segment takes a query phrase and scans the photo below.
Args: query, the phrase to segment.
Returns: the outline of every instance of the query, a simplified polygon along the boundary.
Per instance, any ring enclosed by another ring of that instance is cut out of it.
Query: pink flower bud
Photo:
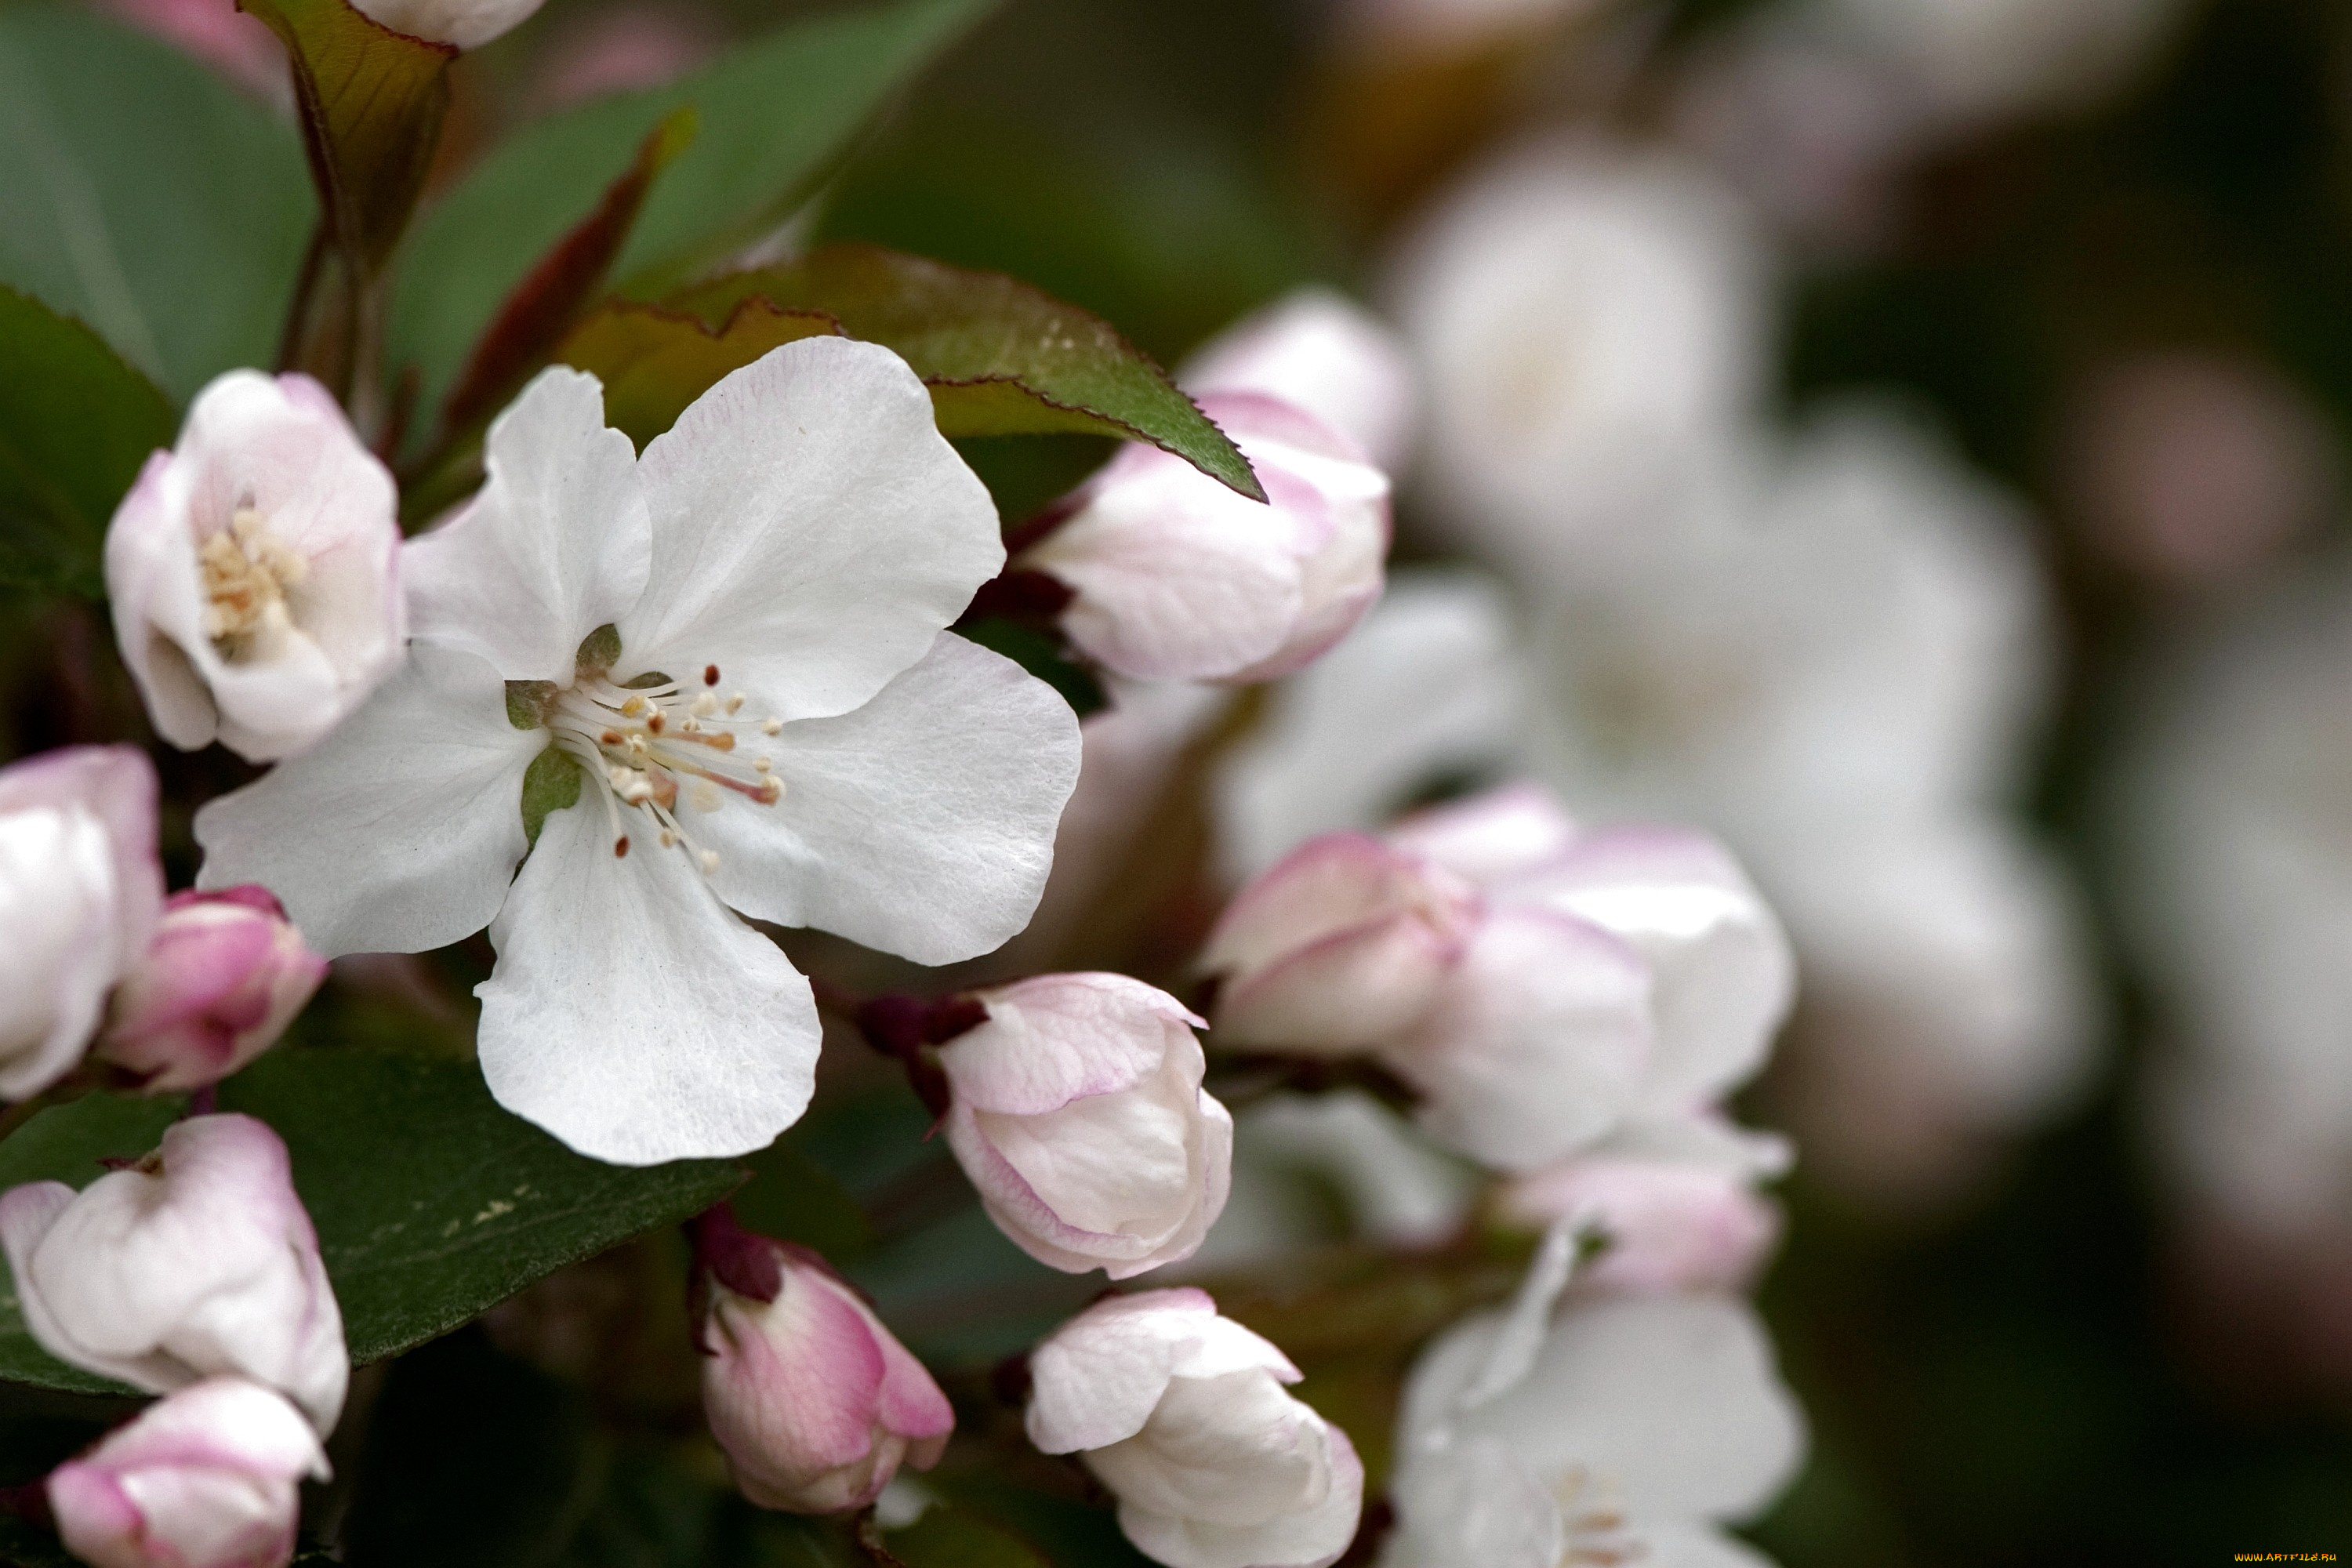
[[[278,1389],[302,1407],[320,1431],[331,1430],[341,1407],[350,1370],[340,1310],[320,1260],[314,1229],[293,1188],[286,1146],[267,1125],[244,1115],[191,1117],[167,1130],[158,1151],[136,1165],[103,1175],[78,1194],[60,1182],[30,1183],[0,1194],[0,1233],[26,1326],[42,1347],[64,1362],[154,1392],[171,1392],[220,1373],[236,1373]]]
[[[1335,833],[1310,840],[1241,891],[1211,931],[1199,966],[1221,981],[1212,1016],[1222,1045],[1334,1057],[1370,1049],[1415,1023],[1429,1010],[1443,979],[1458,964],[1479,919],[1479,900],[1471,887],[1440,867],[1360,834]]]
[[[1517,1179],[1506,1186],[1499,1200],[1506,1215],[1530,1227],[1546,1227],[1561,1220],[1599,1232],[1607,1244],[1597,1258],[1579,1271],[1582,1285],[1622,1293],[1746,1289],[1779,1236],[1780,1220],[1773,1205],[1753,1191],[1740,1172],[1697,1163],[1594,1155],[1571,1159]]]
[[[1417,413],[1417,384],[1408,354],[1396,335],[1366,310],[1330,289],[1311,286],[1297,289],[1229,328],[1195,352],[1179,374],[1182,385],[1195,395],[1254,392],[1291,403],[1349,438],[1381,469],[1393,472],[1408,452]]]
[[[99,1024],[110,989],[145,950],[163,905],[163,884],[156,847],[156,780],[145,755],[130,747],[75,747],[53,752],[0,769],[0,1098],[21,1100],[47,1087],[79,1062]]]
[[[294,100],[288,60],[282,45],[265,24],[240,10],[233,0],[99,0],[100,8],[131,26],[170,43],[231,80],[291,111]]]
[[[1040,976],[976,994],[988,1020],[948,1042],[939,1056],[954,1098],[944,1127],[950,1145],[1000,1229],[1039,1261],[1075,1274],[1100,1266],[1115,1280],[1192,1256],[1223,1206],[1230,1185],[1233,1123],[1223,1106],[1202,1089],[1204,1057],[1192,1027],[1202,1022],[1168,994],[1121,974],[1085,973]]]
[[[47,1480],[47,1498],[66,1547],[97,1568],[282,1568],[294,1554],[300,1479],[326,1479],[330,1468],[317,1436],[296,1407],[268,1387],[237,1377],[223,1375],[193,1384],[150,1407],[84,1456],[60,1466]]]
[[[933,1379],[854,1292],[812,1255],[736,1229],[721,1210],[698,1225],[710,1302],[701,1325],[705,1416],[743,1495],[761,1507],[803,1513],[833,1512],[863,1507],[874,1500],[904,1461],[925,1470],[939,1459],[953,1425],[953,1412]]]
[[[385,467],[362,446],[331,397],[309,377],[239,371],[217,377],[195,397],[173,450],[153,454],[112,518],[105,546],[105,574],[120,648],[158,731],[176,746],[194,751],[218,740],[250,761],[276,761],[310,746],[359,704],[402,658],[406,623],[397,569],[400,541],[394,482]]]
[[[1346,1433],[1282,1389],[1302,1375],[1273,1343],[1217,1313],[1214,1300],[1198,1289],[1180,1289],[1110,1298],[1072,1319],[1036,1348],[1030,1360],[1034,1386],[1025,1423],[1032,1442],[1045,1454],[1075,1453],[1118,1499],[1120,1527],[1139,1551],[1172,1568],[1328,1568],[1352,1542],[1360,1513],[1363,1469]]]
[[[1068,520],[1018,558],[1017,566],[1048,574],[1076,595],[1062,615],[1062,629],[1083,652],[1113,672],[1135,678],[1258,681],[1290,672],[1309,662],[1346,633],[1379,595],[1390,530],[1389,479],[1346,438],[1290,405],[1255,394],[1223,394],[1202,398],[1202,406],[1249,457],[1271,504],[1255,502],[1166,452],[1132,443],[1076,495]]]
[[[107,1059],[143,1078],[150,1092],[182,1090],[211,1084],[236,1071],[276,1041],[324,980],[328,962],[310,951],[273,895],[251,884],[215,891],[173,894],[142,962],[127,976],[115,994],[110,1022],[99,1053]]]

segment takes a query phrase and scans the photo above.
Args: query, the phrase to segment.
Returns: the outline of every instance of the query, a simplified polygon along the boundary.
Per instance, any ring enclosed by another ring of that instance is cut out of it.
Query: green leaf
[[[276,32],[290,56],[308,159],[333,241],[364,278],[380,268],[408,221],[430,166],[449,94],[446,71],[459,52],[455,47],[400,34],[362,14],[345,0],[238,0],[238,5]]]
[[[712,327],[689,314],[616,300],[586,318],[556,352],[557,360],[596,374],[604,384],[607,423],[629,435],[639,447],[670,427],[688,405],[720,378],[782,344],[803,337],[837,334],[839,324],[824,314],[780,310],[761,300],[750,300]]]
[[[763,1152],[746,1157],[754,1177],[731,1201],[737,1218],[749,1230],[813,1247],[837,1263],[849,1261],[871,1250],[877,1239],[871,1221],[843,1184],[793,1145],[788,1133]]]
[[[270,1056],[222,1086],[221,1108],[257,1116],[276,1129],[289,1146],[297,1187],[319,1230],[324,1260],[337,1292],[354,1363],[374,1361],[445,1332],[551,1271],[646,1230],[681,1221],[728,1194],[743,1178],[742,1167],[729,1161],[690,1161],[647,1168],[615,1167],[578,1154],[493,1102],[476,1065],[356,1050],[315,1050]]]
[[[932,389],[940,430],[950,437],[1084,433],[1149,441],[1255,500],[1266,499],[1245,458],[1154,363],[1098,318],[1002,274],[967,270],[868,245],[843,244],[824,247],[793,263],[728,276],[672,296],[667,302],[713,323],[755,297],[781,309],[824,312],[850,336],[883,344],[903,356]]]
[[[1019,1538],[965,1511],[950,1507],[928,1509],[911,1526],[883,1534],[887,1550],[908,1568],[1053,1568],[1044,1557]]]
[[[27,5],[0,7],[0,279],[87,323],[133,364],[182,403],[221,370],[273,362],[284,311],[315,214],[294,131],[175,49],[78,8]]]
[[[152,1151],[166,1128],[178,1117],[184,1102],[174,1099],[143,1099],[96,1094],[38,1112],[0,1144],[0,1190],[36,1181],[62,1181],[79,1189],[104,1173],[104,1160],[134,1160]],[[124,1385],[58,1362],[40,1348],[25,1327],[13,1283],[9,1293],[0,1300],[0,1379],[80,1392],[130,1393]]]
[[[891,95],[986,9],[989,0],[899,0],[893,4],[802,21],[731,52],[710,67],[661,88],[609,97],[529,125],[499,147],[446,195],[421,214],[399,269],[389,329],[392,365],[415,364],[427,399],[438,397],[485,324],[541,255],[587,214],[646,136],[671,112],[691,104],[700,121],[696,143],[669,168],[646,203],[613,270],[629,293],[642,293],[758,237],[806,198]]]
[[[173,440],[175,418],[164,395],[81,322],[58,316],[37,300],[0,285],[0,583],[96,597],[103,593],[101,561],[104,534],[112,511],[151,451]]]
[[[460,431],[487,422],[555,352],[566,333],[603,284],[656,176],[693,139],[697,123],[693,109],[677,109],[646,137],[630,168],[606,190],[595,211],[564,236],[521,282],[477,344],[443,412],[444,432]]]

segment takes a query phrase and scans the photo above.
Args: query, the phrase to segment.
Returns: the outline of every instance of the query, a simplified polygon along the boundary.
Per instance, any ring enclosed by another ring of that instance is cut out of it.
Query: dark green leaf
[[[524,279],[478,342],[443,412],[444,430],[459,431],[487,422],[535,371],[551,358],[564,336],[604,282],[657,174],[691,142],[695,131],[695,113],[690,107],[676,110],[647,136],[628,170],[608,188],[594,211],[559,241]]]
[[[152,449],[172,443],[175,419],[164,395],[81,322],[59,317],[37,300],[0,285],[0,583],[96,597],[104,592],[100,568],[104,533],[113,510]]]
[[[239,5],[273,29],[291,56],[308,157],[332,240],[363,277],[373,275],[385,260],[408,221],[430,165],[448,100],[447,68],[459,53],[455,47],[400,34],[369,18],[343,0],[238,0]]]
[[[426,398],[438,398],[492,314],[540,258],[594,206],[602,191],[665,116],[690,104],[699,116],[697,142],[671,166],[643,209],[613,272],[635,294],[756,237],[806,197],[887,99],[986,8],[987,0],[900,0],[896,4],[815,18],[783,28],[671,85],[604,99],[530,125],[495,150],[451,192],[421,215],[400,268],[390,324],[391,363],[416,365]]]
[[[851,1260],[869,1251],[877,1240],[871,1221],[838,1181],[795,1147],[788,1136],[747,1159],[754,1177],[732,1200],[737,1217],[749,1230],[812,1247],[837,1263]]]
[[[174,49],[80,9],[26,5],[0,7],[0,278],[87,323],[176,400],[184,401],[221,370],[273,362],[284,310],[317,209],[306,187],[299,140],[290,127]]]
[[[1060,693],[1081,720],[1108,706],[1108,699],[1100,684],[1089,670],[1067,658],[1055,639],[1045,632],[1005,617],[987,617],[957,626],[958,632],[971,641],[1009,658]]]
[[[221,1107],[257,1116],[275,1128],[289,1144],[298,1189],[316,1225],[355,1362],[374,1361],[442,1333],[557,1268],[643,1231],[682,1220],[727,1194],[742,1180],[742,1167],[730,1161],[691,1161],[648,1168],[615,1167],[578,1154],[493,1102],[475,1065],[354,1050],[318,1050],[269,1056],[223,1086]]]
[[[640,447],[670,427],[684,408],[719,379],[782,344],[804,337],[838,333],[838,325],[829,315],[778,310],[762,300],[747,300],[719,324],[709,327],[693,315],[616,300],[586,318],[556,353],[559,361],[595,374],[604,384],[607,423],[627,433]]]
[[[908,1568],[1052,1568],[1045,1559],[1017,1537],[963,1510],[950,1506],[929,1509],[912,1526],[883,1534],[886,1546]]]
[[[79,1189],[103,1173],[106,1159],[136,1159],[152,1151],[183,1107],[179,1100],[93,1095],[38,1112],[0,1144],[0,1190],[32,1182],[61,1181]],[[127,1392],[121,1384],[60,1363],[40,1348],[25,1328],[14,1287],[0,1305],[0,1379],[84,1392]]]
[[[732,275],[672,296],[668,303],[716,323],[748,300],[761,299],[781,309],[821,311],[835,318],[850,336],[884,344],[905,358],[931,387],[941,431],[951,437],[1055,434],[1114,436],[1151,442],[1255,500],[1265,498],[1245,458],[1154,363],[1100,319],[1002,274],[971,271],[871,246],[846,244],[824,247],[794,263]]]
[[[1109,1509],[1070,1496],[1055,1494],[1014,1484],[982,1470],[942,1471],[926,1479],[926,1484],[945,1494],[959,1510],[987,1520],[1016,1534],[1059,1568],[1150,1568],[1150,1562],[1127,1542]]]

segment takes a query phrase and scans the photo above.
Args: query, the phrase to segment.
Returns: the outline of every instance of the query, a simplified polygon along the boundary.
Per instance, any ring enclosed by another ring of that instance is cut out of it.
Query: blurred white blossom
[[[395,485],[384,465],[362,446],[331,395],[308,376],[238,370],[216,378],[196,395],[173,450],[153,454],[114,514],[105,544],[105,574],[118,643],[159,733],[185,751],[218,741],[251,761],[268,762],[306,750],[362,702],[400,661],[404,629]]]
[[[22,1100],[48,1087],[80,1061],[101,1021],[110,989],[145,955],[163,904],[163,880],[157,850],[157,781],[145,755],[131,747],[73,747],[30,757],[0,770],[0,1097]]]
[[[1449,1329],[1419,1357],[1407,1382],[1392,1489],[1399,1521],[1380,1562],[1387,1568],[1555,1568],[1562,1563],[1648,1561],[1690,1568],[1730,1568],[1765,1561],[1719,1531],[1767,1507],[1793,1476],[1805,1447],[1803,1416],[1777,1375],[1769,1345],[1752,1310],[1731,1297],[1668,1294],[1577,1300],[1555,1314],[1554,1303],[1569,1275],[1564,1232],[1555,1232],[1509,1309],[1475,1315]]]
[[[536,14],[544,0],[355,0],[358,9],[372,19],[394,30],[431,41],[453,45],[462,49],[476,48],[509,32]]]
[[[547,371],[490,427],[486,486],[464,513],[406,548],[417,638],[407,667],[326,743],[198,814],[205,887],[255,880],[271,888],[320,952],[424,951],[489,926],[499,963],[484,986],[478,1055],[494,1095],[584,1152],[625,1164],[743,1152],[764,1145],[806,1107],[820,1037],[808,982],[742,917],[817,926],[926,963],[961,960],[998,946],[1034,909],[1078,758],[1077,726],[1060,697],[1007,660],[943,631],[1003,560],[988,492],[936,431],[929,395],[902,360],[871,344],[818,338],[787,345],[716,384],[638,458],[626,437],[605,426],[599,384],[576,371]],[[534,847],[524,818],[546,811]]]
[[[1382,470],[1394,474],[1412,449],[1421,407],[1415,373],[1407,350],[1392,330],[1368,310],[1328,288],[1309,285],[1294,290],[1225,330],[1198,349],[1179,367],[1178,381],[1195,396],[1234,392],[1261,394],[1297,406],[1350,439]]]

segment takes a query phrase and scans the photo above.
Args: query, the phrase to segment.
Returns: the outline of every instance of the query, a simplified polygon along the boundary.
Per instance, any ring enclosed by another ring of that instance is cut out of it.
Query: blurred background
[[[1806,974],[1797,1020],[1741,1119],[1796,1137],[1784,1242],[1759,1298],[1816,1434],[1809,1468],[1753,1537],[1790,1568],[2222,1563],[2237,1552],[2352,1551],[2352,564],[2343,559],[2345,422],[2352,416],[2352,6],[2307,0],[1007,0],[849,166],[794,237],[857,237],[1017,276],[1101,314],[1171,366],[1236,320],[1311,284],[1341,290],[1395,332],[1404,392],[1364,370],[1402,484],[1391,605],[1309,676],[1215,717],[1127,693],[1131,799],[1084,849],[1098,878],[1022,957],[1172,974],[1230,883],[1312,829],[1375,818],[1502,773],[1534,772],[1590,816],[1696,820],[1729,838],[1791,924]],[[449,160],[514,114],[677,74],[789,6],[553,0],[530,25],[466,62]],[[869,1153],[912,1105],[849,1055],[832,1116],[788,1154],[928,1223],[940,1198]],[[1060,494],[1104,455],[1079,439],[971,445],[1009,521]],[[344,1028],[415,976],[345,973]],[[952,1353],[963,1324],[894,1318],[926,1353]],[[470,1342],[441,1353],[457,1382],[485,1378]],[[19,700],[28,746],[56,721]],[[860,1277],[890,1305],[887,1260]]]

